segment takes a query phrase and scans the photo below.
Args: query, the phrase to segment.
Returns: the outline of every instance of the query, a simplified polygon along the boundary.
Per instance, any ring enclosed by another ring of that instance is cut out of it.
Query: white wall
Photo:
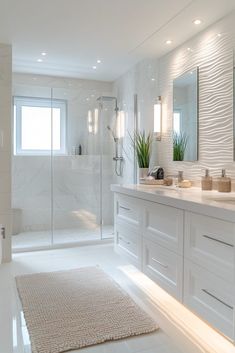
[[[11,260],[11,97],[12,65],[11,46],[3,44],[0,44],[0,222],[6,229],[6,238],[3,242],[3,261],[6,262]]]
[[[128,124],[129,131],[133,128],[133,94],[138,93],[140,126],[152,132],[153,126],[153,104],[156,97],[161,94],[163,101],[163,128],[162,141],[155,143],[153,149],[154,155],[153,162],[164,167],[167,174],[175,173],[179,170],[184,170],[186,177],[199,181],[204,168],[210,168],[212,176],[219,176],[221,168],[226,168],[229,175],[235,178],[235,164],[233,160],[233,65],[234,29],[235,13],[232,13],[197,36],[160,59],[152,59],[146,60],[135,66],[131,71],[124,75],[114,83],[114,90],[122,104],[126,104],[126,111],[131,120]],[[194,68],[199,65],[199,160],[195,162],[172,162],[172,121],[173,99],[173,79],[185,72]],[[125,181],[131,181],[131,162],[126,159]],[[221,36],[216,35],[221,32]]]

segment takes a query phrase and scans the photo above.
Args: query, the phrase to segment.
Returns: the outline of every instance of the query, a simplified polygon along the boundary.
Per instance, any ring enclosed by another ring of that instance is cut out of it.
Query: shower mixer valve
[[[112,158],[114,159],[112,160],[117,161],[123,161],[124,159],[124,158],[120,156],[121,157],[116,156]]]

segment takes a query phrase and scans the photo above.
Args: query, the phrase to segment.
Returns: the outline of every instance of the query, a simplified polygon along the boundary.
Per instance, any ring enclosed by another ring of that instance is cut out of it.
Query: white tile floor
[[[97,245],[77,248],[50,250],[42,252],[35,252],[19,254],[15,254],[12,263],[6,264],[0,266],[0,353],[31,353],[29,338],[21,310],[20,302],[18,298],[15,286],[14,276],[22,274],[46,271],[53,271],[100,264],[99,265],[123,287],[125,288],[133,286],[118,268],[128,263],[113,252],[113,245]],[[86,353],[178,353],[182,352],[176,347],[168,336],[160,329],[154,333],[102,344],[82,349],[73,352]],[[144,297],[139,299],[144,303]]]
[[[54,245],[59,244],[65,244],[96,240],[100,240],[100,227],[90,229],[78,229],[80,228],[72,229],[62,229],[54,230],[53,241]],[[43,247],[51,245],[52,238],[51,231],[39,231],[23,232],[13,236],[12,239],[12,243],[13,251],[18,250],[39,247]],[[102,238],[107,239],[112,238],[114,235],[113,225],[106,225],[102,227]]]

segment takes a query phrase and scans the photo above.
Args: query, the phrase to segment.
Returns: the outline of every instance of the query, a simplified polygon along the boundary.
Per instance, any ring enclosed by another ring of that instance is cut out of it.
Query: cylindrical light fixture
[[[88,110],[87,122],[88,124],[88,131],[89,133],[93,133],[93,123],[92,114],[91,110]]]
[[[155,104],[154,105],[154,134],[156,138],[157,141],[161,141],[162,129],[162,101],[161,96],[158,96],[158,97]]]
[[[118,111],[116,123],[116,137],[120,139],[124,137],[125,133],[125,115],[124,111]]]

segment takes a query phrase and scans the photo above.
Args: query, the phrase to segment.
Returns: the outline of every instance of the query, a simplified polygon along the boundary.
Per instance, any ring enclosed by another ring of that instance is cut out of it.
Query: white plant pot
[[[147,177],[149,170],[149,168],[139,168],[139,180]]]

